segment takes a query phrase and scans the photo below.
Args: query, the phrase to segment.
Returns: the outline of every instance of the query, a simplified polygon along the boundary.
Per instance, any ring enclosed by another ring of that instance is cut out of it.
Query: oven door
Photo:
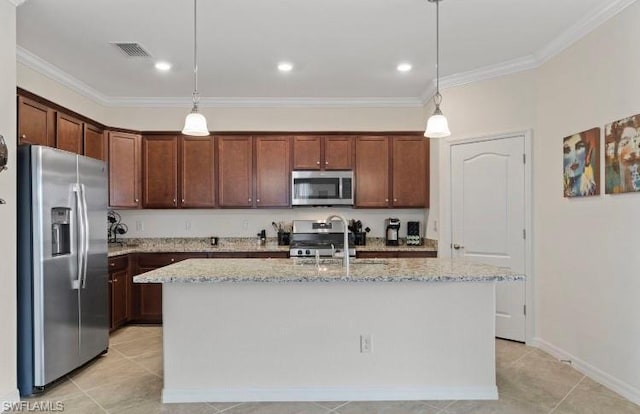
[[[292,171],[292,206],[299,206],[330,205],[353,205],[353,171],[332,172],[314,171]]]

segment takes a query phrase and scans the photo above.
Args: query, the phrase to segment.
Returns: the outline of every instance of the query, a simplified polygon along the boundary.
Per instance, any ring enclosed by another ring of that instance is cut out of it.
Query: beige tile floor
[[[591,414],[640,414],[640,406],[634,404],[586,377],[567,365],[559,362],[544,352],[516,343],[500,340],[496,341],[497,377],[500,399],[496,401],[426,401],[358,402],[238,403],[181,404],[160,404],[162,382],[162,328],[154,326],[128,326],[112,334],[109,353],[66,377],[44,394],[29,401],[63,401],[66,413],[113,413],[146,414],[164,413],[189,414],[303,414],[459,414],[468,413],[479,414],[500,413]]]

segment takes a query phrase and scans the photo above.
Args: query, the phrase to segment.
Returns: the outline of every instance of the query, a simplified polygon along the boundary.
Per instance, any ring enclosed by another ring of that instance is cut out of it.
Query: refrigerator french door
[[[18,379],[21,395],[30,395],[102,353],[108,348],[108,285],[106,216],[107,212],[107,169],[104,162],[64,151],[42,146],[20,146],[18,152]]]

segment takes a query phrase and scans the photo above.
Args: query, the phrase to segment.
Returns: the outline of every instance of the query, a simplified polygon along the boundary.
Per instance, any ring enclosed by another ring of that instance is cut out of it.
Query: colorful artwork
[[[634,192],[640,191],[640,114],[611,123],[605,126],[605,188],[607,194]]]
[[[564,156],[563,160],[564,174],[564,197],[578,197],[596,195],[600,193],[600,167],[599,145],[600,141],[600,128],[596,128],[564,138],[563,143],[563,148]]]

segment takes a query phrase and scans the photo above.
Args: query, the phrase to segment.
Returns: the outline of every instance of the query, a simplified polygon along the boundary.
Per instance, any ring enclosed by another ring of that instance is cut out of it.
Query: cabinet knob
[[[386,197],[385,202],[387,202],[388,204],[389,200],[388,197],[387,199]]]
[[[171,262],[175,262],[175,259],[173,258],[170,259]]]
[[[397,202],[398,201],[397,198],[393,198],[395,199],[392,201]]]
[[[139,201],[139,199],[136,198],[135,201],[137,204]]]
[[[108,283],[111,284],[114,282],[112,280],[108,280]]]
[[[260,199],[257,199],[256,202],[259,203],[260,201]]]
[[[250,198],[248,198],[248,202],[251,202],[253,200]]]
[[[182,199],[181,202],[183,205],[185,203],[185,199]]]
[[[319,165],[320,165],[320,161],[317,161],[316,164]]]
[[[328,165],[329,164],[328,161],[325,161],[325,165]]]
[[[118,282],[118,279],[116,278],[112,280],[114,281],[112,282]]]
[[[26,139],[27,138],[26,134],[22,134],[21,137],[21,139]]]
[[[174,197],[173,202],[173,204],[176,205],[177,203],[177,201]]]

